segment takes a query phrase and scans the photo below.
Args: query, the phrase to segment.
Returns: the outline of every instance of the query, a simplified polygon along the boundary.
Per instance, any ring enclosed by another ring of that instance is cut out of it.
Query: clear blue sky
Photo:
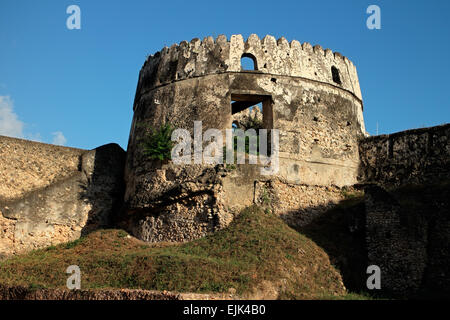
[[[450,82],[450,24],[448,19],[450,12],[450,1],[402,1],[398,0],[288,1],[113,1],[88,0],[82,1],[0,0],[0,130],[26,138],[90,149],[114,141],[126,149],[132,114],[132,106],[139,71],[147,55],[160,50],[163,46],[197,37],[242,34],[245,38],[253,32],[262,37],[267,34],[311,43],[340,52],[354,62],[358,71],[364,102],[364,115],[367,129],[370,134],[375,134],[377,121],[380,134],[450,122],[449,86]],[[81,7],[81,30],[68,30],[66,26],[66,9],[71,3]],[[369,30],[366,26],[366,9],[371,3],[381,7],[381,30]]]

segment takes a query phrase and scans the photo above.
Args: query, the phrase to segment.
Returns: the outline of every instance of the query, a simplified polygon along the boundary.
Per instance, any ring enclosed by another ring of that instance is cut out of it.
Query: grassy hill
[[[287,226],[280,218],[257,207],[253,206],[246,209],[233,221],[229,227],[204,238],[184,244],[147,244],[132,237],[122,230],[99,230],[73,242],[38,250],[0,262],[0,284],[10,286],[23,286],[35,288],[65,288],[68,275],[64,272],[69,265],[77,265],[81,268],[82,289],[113,288],[135,288],[184,292],[236,292],[239,296],[247,298],[315,299],[326,298],[362,298],[357,295],[348,295],[339,273],[330,263],[328,255],[310,239]]]

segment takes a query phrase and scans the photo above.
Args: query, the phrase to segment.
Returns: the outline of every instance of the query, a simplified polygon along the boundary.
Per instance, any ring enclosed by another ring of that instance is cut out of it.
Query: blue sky
[[[450,107],[448,95],[450,80],[450,27],[448,20],[450,1],[355,0],[331,1],[282,1],[113,1],[88,0],[84,1],[0,0],[0,132],[31,139],[89,149],[114,141],[126,149],[132,114],[132,107],[139,71],[147,55],[158,51],[164,46],[197,37],[242,34],[245,38],[254,32],[261,37],[267,34],[311,43],[340,52],[354,62],[357,68],[363,96],[366,127],[369,134],[376,134],[377,122],[379,133],[390,133],[407,129],[441,124],[450,122]],[[74,3],[81,8],[81,30],[68,30],[66,26],[66,8]],[[381,9],[381,30],[370,30],[366,27],[367,7],[376,3]]]

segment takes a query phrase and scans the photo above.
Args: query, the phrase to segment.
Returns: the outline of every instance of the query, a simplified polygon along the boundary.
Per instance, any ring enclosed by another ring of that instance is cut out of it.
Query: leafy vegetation
[[[143,149],[143,153],[151,159],[154,160],[162,160],[171,159],[171,151],[174,145],[173,141],[171,140],[171,136],[174,129],[169,123],[164,123],[159,129],[155,129],[150,127],[147,128],[148,132],[141,140],[140,144]]]

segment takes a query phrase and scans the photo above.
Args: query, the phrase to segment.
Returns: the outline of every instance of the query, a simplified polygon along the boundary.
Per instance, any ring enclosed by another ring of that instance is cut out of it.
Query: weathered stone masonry
[[[2,256],[78,239],[82,234],[101,227],[110,226],[115,213],[120,207],[123,194],[123,170],[125,153],[118,145],[112,144],[103,146],[90,151],[51,145],[7,137],[0,137],[1,176],[0,211],[0,255]]]
[[[239,34],[227,41],[226,37],[196,39],[166,48],[148,58],[140,72],[133,109],[134,113],[128,146],[125,174],[126,185],[125,204],[130,230],[144,240],[157,241],[191,240],[227,225],[243,207],[258,200],[259,181],[266,184],[267,177],[260,176],[255,166],[238,165],[234,171],[216,167],[187,165],[158,164],[144,156],[139,142],[146,130],[142,123],[157,128],[166,121],[178,128],[185,128],[193,134],[194,121],[201,120],[203,129],[215,128],[220,130],[231,129],[235,114],[257,102],[262,102],[264,129],[280,129],[280,170],[269,186],[281,184],[297,189],[298,200],[288,199],[295,208],[303,208],[306,201],[300,197],[311,197],[316,189],[319,200],[312,199],[312,203],[321,203],[325,209],[330,201],[335,202],[341,197],[338,188],[356,184],[359,164],[358,140],[366,135],[362,114],[361,94],[355,66],[348,59],[330,50],[296,41],[289,43],[283,37],[278,40],[270,36],[260,39],[252,34],[245,42]],[[241,57],[253,58],[255,70],[244,71],[241,67]],[[283,216],[283,206],[273,206],[273,210]],[[282,193],[277,198],[281,203],[290,194]],[[330,198],[322,196],[330,194],[327,187],[335,193]]]
[[[410,130],[400,132],[392,134],[369,137],[362,140],[360,144],[360,150],[361,166],[359,176],[359,180],[368,183],[372,182],[388,187],[396,187],[407,184],[425,184],[434,183],[450,179],[450,124],[433,127]]]
[[[360,181],[366,184],[365,193],[366,221],[366,239],[369,263],[377,265],[382,269],[383,289],[397,295],[410,296],[425,289],[442,295],[450,293],[450,257],[448,248],[450,247],[450,190],[449,186],[450,176],[450,124],[428,128],[410,130],[389,135],[376,136],[364,139],[360,145],[361,168],[360,173]]]
[[[385,136],[367,137],[364,127],[362,99],[355,67],[348,59],[317,46],[267,37],[261,40],[253,34],[245,42],[239,34],[228,41],[225,37],[196,39],[166,48],[147,59],[140,73],[134,105],[134,115],[129,140],[125,175],[126,183],[125,205],[129,230],[142,239],[149,241],[189,241],[226,226],[243,207],[252,203],[267,205],[290,224],[296,226],[306,225],[343,198],[341,188],[356,185],[366,185],[366,213],[365,224],[369,262],[381,266],[383,274],[383,289],[398,294],[413,293],[426,286],[443,290],[448,280],[448,211],[441,204],[447,201],[441,194],[434,200],[440,203],[432,214],[405,212],[394,196],[378,187],[391,188],[413,184],[420,185],[449,181],[449,125],[408,131]],[[228,129],[237,117],[237,106],[249,106],[254,101],[263,102],[263,127],[280,130],[280,173],[270,177],[259,175],[257,166],[239,165],[233,170],[218,166],[177,166],[154,163],[143,157],[137,143],[145,131],[137,124],[146,123],[155,128],[166,121],[192,132],[194,120],[203,120],[203,131],[209,128]],[[250,57],[254,62],[254,70],[241,70],[241,57]],[[432,197],[422,199],[426,204]]]
[[[227,226],[243,207],[257,203],[278,214],[292,226],[305,226],[344,198],[342,188],[350,189],[355,185],[365,187],[365,212],[364,223],[368,261],[381,267],[383,289],[399,295],[409,295],[425,288],[441,293],[448,292],[450,275],[448,250],[450,233],[449,211],[450,125],[405,131],[396,134],[368,137],[364,127],[362,98],[356,69],[352,62],[338,53],[305,43],[267,36],[261,39],[252,34],[245,42],[241,35],[234,35],[229,40],[223,36],[181,42],[148,57],[140,71],[133,108],[134,113],[126,154],[119,146],[111,144],[90,151],[55,146],[0,136],[0,257],[78,238],[83,233],[113,224],[126,229],[140,239],[147,241],[190,241]],[[246,164],[233,166],[200,164],[176,165],[170,161],[153,161],[143,154],[140,140],[146,133],[145,124],[156,129],[166,122],[177,128],[185,128],[193,135],[193,122],[201,119],[203,132],[212,127],[224,131],[247,116],[250,106],[261,102],[264,110],[256,116],[261,117],[264,129],[280,129],[280,172],[271,176],[260,175],[260,166]],[[243,70],[240,62],[244,56],[254,61],[254,70]]]

